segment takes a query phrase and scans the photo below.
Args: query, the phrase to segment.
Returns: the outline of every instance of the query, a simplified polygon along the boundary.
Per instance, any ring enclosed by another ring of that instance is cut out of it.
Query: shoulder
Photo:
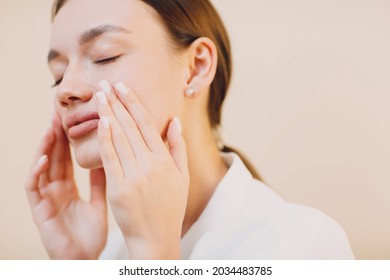
[[[281,240],[283,247],[287,249],[286,258],[311,259],[353,259],[354,257],[346,234],[342,227],[333,219],[319,210],[313,208],[295,204],[288,203],[274,216],[282,231]]]
[[[252,180],[252,189],[245,204],[245,210],[241,214],[248,218],[245,223],[260,224],[268,226],[267,232],[272,235],[273,245],[272,252],[273,258],[300,259],[354,259],[347,236],[342,227],[332,218],[319,210],[306,206],[290,203],[281,198],[280,196],[262,183],[254,179]],[[256,244],[262,243],[261,240],[264,229],[260,227],[253,231],[249,243]],[[267,204],[263,206],[258,206],[258,202]]]
[[[243,184],[236,187],[244,189],[245,197],[239,207],[235,207],[234,212],[226,209],[226,213],[231,213],[230,217],[224,217],[218,225],[208,229],[198,241],[192,253],[190,258],[201,259],[354,259],[348,240],[344,231],[338,223],[328,216],[320,211],[312,208],[287,202],[274,191],[263,183],[253,178]]]

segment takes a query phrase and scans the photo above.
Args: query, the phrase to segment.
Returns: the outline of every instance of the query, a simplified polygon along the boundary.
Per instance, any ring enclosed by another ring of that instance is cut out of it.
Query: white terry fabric
[[[219,184],[209,202],[199,218],[186,233],[181,242],[182,259],[285,259],[289,260],[296,259],[354,259],[348,240],[344,231],[335,221],[318,210],[286,202],[272,190],[261,182],[253,178],[239,157],[233,153],[222,153],[223,158],[230,167],[226,174]],[[107,245],[101,256],[101,259],[127,259],[127,249],[120,231],[118,229],[111,232]]]

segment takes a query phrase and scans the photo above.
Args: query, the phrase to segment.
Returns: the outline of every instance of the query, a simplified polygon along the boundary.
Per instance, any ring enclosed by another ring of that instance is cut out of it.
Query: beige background
[[[270,185],[290,201],[316,207],[336,219],[346,229],[356,257],[364,259],[390,259],[390,51],[390,1],[386,0],[231,0],[214,0],[225,21],[231,36],[234,49],[235,72],[233,84],[225,109],[223,132],[226,143],[238,147],[250,157]],[[51,0],[0,0],[0,174],[2,181],[0,189],[0,259],[41,259],[47,257],[31,218],[23,188],[25,178],[36,146],[51,114],[53,93],[49,86],[53,82],[45,64],[48,47],[50,7]],[[79,169],[78,176],[81,183],[85,182],[84,173]],[[83,189],[83,194],[87,195],[88,190]]]

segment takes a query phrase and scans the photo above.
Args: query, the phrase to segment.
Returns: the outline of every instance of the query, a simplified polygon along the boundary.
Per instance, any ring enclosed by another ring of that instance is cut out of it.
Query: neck
[[[186,140],[190,177],[190,182],[188,199],[186,211],[182,229],[182,237],[196,221],[203,211],[219,183],[227,172],[228,168],[221,156],[211,129],[208,124],[207,128],[200,131],[196,131],[193,129],[184,136]]]

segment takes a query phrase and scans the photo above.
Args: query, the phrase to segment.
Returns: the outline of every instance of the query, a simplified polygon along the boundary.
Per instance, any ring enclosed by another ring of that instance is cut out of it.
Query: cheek
[[[151,116],[159,131],[161,136],[165,138],[168,125],[172,118],[181,115],[181,108],[183,103],[184,97],[182,93],[184,89],[184,82],[185,78],[181,66],[173,56],[162,51],[150,50],[148,51],[135,53],[126,57],[114,64],[110,67],[106,67],[100,75],[114,84],[122,82],[134,92],[138,97],[143,106]]]
[[[129,76],[127,84],[136,94],[142,104],[151,116],[159,130],[161,135],[165,138],[166,131],[169,123],[173,117],[181,115],[181,109],[184,99],[184,94],[182,94],[184,87],[184,78],[177,66],[165,61],[163,64],[155,63],[151,65],[147,63],[143,64],[133,75]]]
[[[178,93],[172,90],[161,88],[160,91],[144,91],[138,95],[141,103],[149,114],[153,120],[162,138],[165,139],[167,130],[170,122],[174,117],[180,116],[179,111],[180,107],[180,98],[177,98]]]

